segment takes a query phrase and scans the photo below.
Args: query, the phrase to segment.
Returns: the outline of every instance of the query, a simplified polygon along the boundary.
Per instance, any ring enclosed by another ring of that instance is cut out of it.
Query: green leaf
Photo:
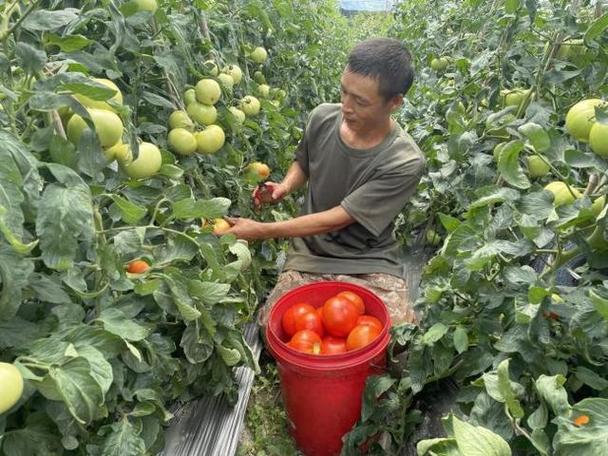
[[[42,258],[46,266],[52,269],[61,270],[69,269],[72,265],[78,249],[79,241],[91,241],[94,233],[92,201],[88,188],[83,186],[77,186],[68,188],[55,184],[51,184],[46,187],[42,197],[36,221],[36,232],[40,239],[40,247],[42,251]]]
[[[549,136],[547,132],[539,125],[533,122],[529,122],[519,127],[518,131],[525,136],[526,136],[536,151],[541,152],[547,151],[551,146],[551,141]]]
[[[150,334],[150,329],[140,325],[131,319],[127,318],[125,314],[120,309],[114,308],[107,308],[101,312],[97,320],[103,323],[103,326],[105,330],[122,338],[129,341],[139,341],[144,339]]]
[[[27,415],[26,421],[22,427],[4,432],[1,446],[3,454],[19,456],[34,455],[39,456],[46,455],[59,454],[64,451],[61,444],[60,435],[58,435],[56,426],[46,413],[42,412],[34,412]]]
[[[22,293],[29,281],[30,276],[34,270],[34,263],[31,258],[24,258],[20,255],[16,253],[8,246],[0,243],[0,320],[8,320],[14,317],[22,304]]]
[[[594,39],[601,36],[604,31],[608,28],[608,12],[602,16],[594,21],[589,27],[585,33],[583,38],[586,45],[589,46]]]
[[[35,291],[36,295],[41,301],[59,304],[63,304],[72,302],[69,296],[64,290],[58,278],[50,275],[45,275],[38,273],[34,273],[30,279],[28,285],[30,287]]]
[[[554,438],[554,447],[556,456],[569,456],[578,454],[587,456],[602,456],[606,454],[608,429],[608,399],[602,398],[587,398],[574,405],[570,415],[561,417],[557,419],[558,429]],[[583,416],[588,417],[588,422],[576,425],[574,421]]]
[[[147,209],[132,202],[127,199],[122,197],[118,195],[112,195],[110,196],[120,211],[122,220],[128,224],[135,224],[141,220],[147,213]]]
[[[130,455],[136,456],[146,454],[146,449],[144,440],[139,436],[139,432],[130,422],[128,417],[124,416],[120,421],[113,423],[110,427],[112,431],[105,438],[103,442],[101,456]]]
[[[51,400],[62,400],[76,421],[82,424],[87,424],[100,417],[102,412],[103,396],[100,386],[91,375],[89,363],[83,358],[75,358],[60,366],[51,366],[43,381],[35,385],[42,394]]]
[[[536,388],[542,398],[551,408],[556,416],[568,416],[571,410],[571,406],[568,402],[568,394],[563,386],[567,379],[561,375],[550,376],[542,375],[536,380]]]
[[[529,427],[533,430],[540,429],[540,430],[544,429],[547,424],[548,420],[548,411],[546,406],[544,402],[541,402],[537,409],[528,417],[527,422]]]
[[[15,47],[15,52],[21,67],[29,73],[34,74],[41,71],[47,60],[47,56],[45,52],[34,47],[24,42],[18,41]]]
[[[505,181],[516,188],[525,189],[530,188],[530,183],[519,163],[519,155],[525,145],[519,140],[508,142],[501,150],[498,160],[498,171]]]
[[[171,110],[175,110],[176,108],[171,101],[158,95],[148,91],[144,91],[142,95],[143,99],[155,106],[166,108]]]
[[[54,45],[59,47],[62,52],[66,52],[68,53],[77,51],[82,49],[95,42],[82,35],[71,35],[61,36],[54,34],[50,34],[45,36],[45,45]]]
[[[210,357],[213,352],[214,345],[212,340],[208,333],[199,329],[199,325],[195,323],[190,323],[183,332],[180,344],[184,351],[186,357],[190,363],[196,364],[205,362]]]
[[[78,19],[81,10],[74,8],[65,8],[67,9],[53,11],[51,10],[39,9],[34,11],[23,21],[22,26],[24,29],[32,31],[46,31],[55,30],[65,26]]]
[[[592,289],[589,292],[589,296],[592,303],[594,307],[601,316],[606,320],[608,320],[608,299],[604,298],[598,294]]]
[[[231,202],[228,198],[215,198],[208,200],[196,200],[189,198],[178,201],[173,204],[173,216],[179,219],[186,219],[199,218],[212,219],[224,216],[230,206]]]
[[[85,345],[76,347],[77,353],[88,361],[91,369],[90,373],[93,379],[97,382],[101,389],[101,391],[105,402],[105,395],[109,390],[113,382],[113,374],[112,365],[107,361],[102,353],[94,347]]]
[[[462,327],[457,327],[453,334],[453,339],[454,347],[457,351],[460,354],[464,352],[468,349],[469,343],[468,335],[466,328]]]
[[[461,221],[456,218],[446,214],[439,213],[438,215],[441,223],[448,232],[449,233],[453,232],[460,225]]]
[[[190,294],[200,300],[205,304],[210,305],[216,304],[226,297],[230,289],[230,284],[211,282],[205,282],[197,280],[191,280],[188,284],[188,289]]]
[[[578,379],[583,383],[598,391],[602,391],[608,388],[608,380],[604,378],[597,373],[583,366],[578,366],[575,370],[575,374]]]
[[[420,440],[416,446],[417,456],[462,456],[459,450],[455,439],[451,438],[434,438],[430,439]]]
[[[509,359],[505,359],[497,366],[498,384],[499,390],[505,400],[508,409],[513,417],[519,419],[523,418],[524,414],[524,411],[516,397],[515,393],[511,386],[511,382],[509,374]]]
[[[474,209],[508,201],[516,201],[519,197],[519,192],[513,189],[503,187],[490,189],[492,190],[480,198],[474,201],[470,204],[468,208],[468,212]]]
[[[449,327],[442,323],[438,322],[433,325],[422,337],[422,343],[425,345],[432,346],[436,342],[440,340],[448,331]]]
[[[23,255],[30,253],[33,248],[38,244],[38,241],[33,241],[25,245],[10,229],[6,220],[5,219],[5,215],[7,215],[8,211],[4,206],[0,205],[0,232],[8,242],[9,244],[16,253]]]
[[[507,442],[498,435],[489,430],[479,426],[475,426],[460,420],[456,417],[452,415],[452,421],[455,438],[459,449],[463,456],[511,456],[511,451]]]
[[[169,287],[175,304],[184,321],[188,322],[196,320],[201,316],[201,312],[196,307],[189,293],[186,285],[182,284],[179,278],[170,278],[166,275],[166,282]]]

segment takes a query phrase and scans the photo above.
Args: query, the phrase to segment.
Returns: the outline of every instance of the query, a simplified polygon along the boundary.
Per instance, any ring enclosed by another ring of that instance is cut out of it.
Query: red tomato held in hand
[[[347,299],[353,303],[358,310],[360,315],[363,315],[365,312],[365,305],[363,300],[359,295],[354,292],[350,291],[345,291],[338,293],[337,297],[338,296],[341,296]]]
[[[287,345],[296,350],[304,353],[315,354],[320,354],[321,339],[319,335],[313,331],[305,329],[306,330],[297,331],[290,340]]]
[[[312,312],[309,312],[299,315],[295,318],[295,325],[296,331],[307,329],[311,330],[315,332],[321,337],[323,337],[325,331],[322,323],[322,319],[316,311]]]
[[[357,326],[360,325],[369,325],[373,326],[377,328],[378,332],[381,332],[383,328],[381,321],[377,318],[370,315],[362,315],[358,317],[357,322]]]
[[[346,346],[346,340],[343,338],[338,338],[331,336],[327,336],[322,339],[320,350],[320,355],[327,355],[344,353],[347,351]]]
[[[326,301],[323,306],[323,323],[327,332],[331,335],[338,337],[346,337],[355,326],[359,313],[354,304],[346,298],[339,296],[334,296]]]
[[[349,334],[346,341],[346,347],[348,351],[355,350],[364,347],[373,341],[380,334],[380,330],[373,326],[369,325],[359,325],[354,328]]]
[[[301,302],[302,303],[297,303],[292,306],[283,314],[282,319],[282,326],[285,333],[290,337],[294,335],[297,331],[295,326],[296,318],[300,315],[311,312],[314,312],[315,310],[313,306],[307,303]]]

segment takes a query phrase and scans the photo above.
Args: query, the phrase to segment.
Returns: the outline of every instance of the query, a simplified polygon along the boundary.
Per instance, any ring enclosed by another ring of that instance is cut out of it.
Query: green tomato
[[[0,415],[7,411],[17,403],[22,396],[24,385],[23,378],[19,370],[13,364],[2,362],[0,362]]]
[[[179,110],[172,113],[169,118],[169,123],[170,129],[183,128],[189,130],[193,129],[194,125],[188,114],[184,111]]]
[[[256,47],[252,53],[250,55],[251,60],[258,64],[262,64],[266,61],[267,57],[267,52],[265,48],[263,47]]]
[[[186,106],[187,106],[196,101],[196,93],[194,89],[188,89],[184,94],[184,102]]]
[[[608,124],[597,122],[591,127],[589,134],[589,145],[592,151],[601,157],[608,158]]]
[[[234,83],[233,77],[225,73],[220,73],[217,77],[221,86],[230,91],[233,89]]]
[[[530,177],[542,177],[549,173],[550,169],[550,165],[542,158],[536,155],[532,155],[527,157],[528,166],[528,170]]]
[[[153,144],[145,142],[139,143],[139,154],[137,159],[127,163],[123,163],[123,169],[129,177],[136,179],[143,179],[148,178],[158,173],[162,165],[162,156],[160,150]]]
[[[202,131],[195,133],[196,141],[197,139],[197,152],[205,154],[212,154],[220,150],[223,146],[225,142],[225,134],[221,127],[217,125],[210,125]]]
[[[197,147],[197,142],[195,137],[192,133],[187,130],[183,128],[175,128],[170,131],[168,137],[168,143],[171,149],[177,153],[181,155],[191,155],[196,151]]]
[[[227,74],[231,76],[233,78],[234,84],[234,85],[238,85],[240,82],[242,78],[242,71],[239,66],[232,64],[234,65],[228,65],[228,66],[224,68],[222,72]]]
[[[583,142],[587,142],[589,139],[590,132],[595,122],[595,107],[602,105],[603,101],[600,99],[586,99],[577,103],[572,107],[571,107],[566,116],[565,127],[569,134],[579,141]]]
[[[229,107],[229,110],[235,118],[235,119],[238,123],[242,123],[244,122],[246,117],[245,113],[236,107],[232,106],[233,107]]]
[[[261,98],[266,98],[269,96],[270,92],[270,86],[266,84],[262,84],[257,87],[257,91]]]
[[[206,60],[203,64],[203,65],[205,72],[212,76],[217,76],[219,72],[219,68],[213,60]]]
[[[569,190],[567,183],[559,181],[555,181],[546,185],[543,189],[550,191],[554,196],[554,206],[558,207],[564,205],[573,203],[576,199],[581,197],[582,195],[577,189],[571,186]]]
[[[208,105],[213,105],[217,103],[221,96],[221,88],[219,84],[215,80],[211,79],[202,79],[196,84],[195,88],[195,92],[197,101],[203,104]]]
[[[91,108],[88,111],[94,125],[97,136],[102,147],[110,147],[116,144],[121,140],[124,128],[121,120],[118,115],[111,111]],[[67,136],[70,141],[78,146],[82,132],[89,127],[81,116],[75,114],[70,119],[67,125]]]
[[[197,102],[193,102],[187,106],[187,112],[192,119],[196,122],[202,125],[211,125],[216,121],[217,117],[217,111],[215,107],[207,105]]]
[[[239,107],[246,115],[248,117],[254,116],[258,114],[260,110],[260,103],[257,98],[253,96],[247,95],[241,99]]]

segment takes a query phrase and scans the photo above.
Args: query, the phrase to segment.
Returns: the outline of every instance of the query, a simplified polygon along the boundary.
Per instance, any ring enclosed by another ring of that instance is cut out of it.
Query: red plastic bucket
[[[362,397],[367,377],[383,372],[386,362],[386,350],[389,340],[390,317],[382,300],[370,290],[348,282],[324,281],[302,286],[289,291],[280,298],[271,310],[266,335],[267,346],[277,362],[283,399],[291,426],[290,431],[299,449],[307,456],[325,456],[338,455],[342,447],[342,437],[350,430],[360,417]],[[315,355],[297,352],[286,345],[287,337],[283,332],[281,321],[283,313],[296,302],[307,302],[318,308],[328,299],[344,290],[352,291],[360,295],[365,302],[366,313],[379,319],[383,324],[383,330],[373,342],[360,349],[341,354],[329,355]]]

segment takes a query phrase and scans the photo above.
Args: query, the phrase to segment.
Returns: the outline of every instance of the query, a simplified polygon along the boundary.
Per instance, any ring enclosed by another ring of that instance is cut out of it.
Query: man
[[[387,305],[393,325],[416,321],[416,316],[408,301],[398,243],[393,234],[395,218],[415,191],[424,168],[424,157],[412,139],[391,119],[391,114],[401,107],[404,96],[412,85],[414,75],[409,52],[399,40],[379,38],[360,42],[351,52],[341,79],[341,104],[320,104],[311,114],[295,159],[281,183],[268,183],[271,202],[278,202],[285,196],[308,183],[305,199],[300,216],[287,221],[264,223],[242,218],[226,218],[232,226],[229,232],[242,239],[255,240],[274,238],[292,238],[284,267],[260,315],[260,323],[265,327],[270,308],[282,294],[295,287],[318,280],[339,280],[360,284],[377,293]]]

